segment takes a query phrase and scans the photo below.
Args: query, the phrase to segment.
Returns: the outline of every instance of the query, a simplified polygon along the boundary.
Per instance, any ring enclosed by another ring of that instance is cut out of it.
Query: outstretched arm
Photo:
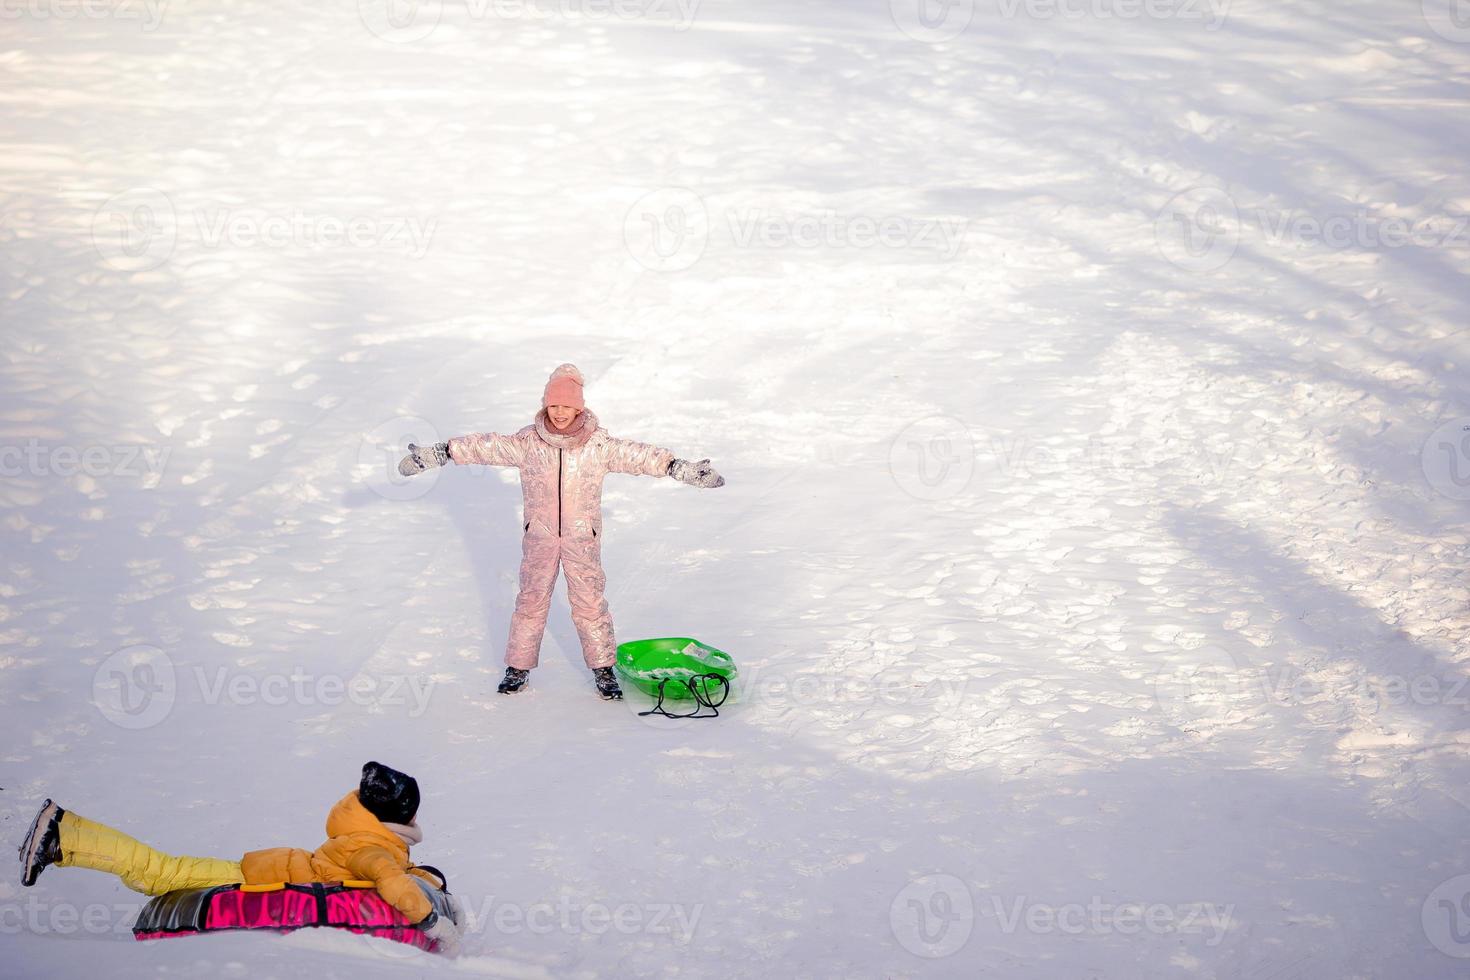
[[[722,487],[726,481],[711,467],[708,457],[695,464],[677,457],[669,450],[646,443],[609,437],[607,441],[609,471],[613,472],[660,477],[666,475],[692,486],[707,488]]]
[[[674,455],[671,451],[651,444],[631,440],[607,437],[607,463],[609,472],[658,477],[667,475]]]
[[[466,435],[450,439],[446,445],[447,454],[452,461],[461,464],[475,464],[519,467],[524,462],[525,450],[524,441],[514,436],[489,432]]]
[[[425,446],[409,445],[409,454],[401,460],[398,469],[402,476],[412,476],[429,469],[443,466],[449,463],[520,466],[524,458],[525,447],[516,437],[492,433],[478,433],[453,438],[446,442]]]

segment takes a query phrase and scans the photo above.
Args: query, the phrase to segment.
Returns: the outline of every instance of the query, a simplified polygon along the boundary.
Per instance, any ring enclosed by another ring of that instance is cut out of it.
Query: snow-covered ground
[[[0,5],[0,736],[0,827],[14,844],[45,795],[175,852],[233,857],[256,846],[319,844],[324,814],[369,757],[416,773],[425,791],[419,859],[445,868],[474,918],[457,962],[346,935],[235,935],[135,944],[126,929],[140,899],[103,874],[53,869],[31,890],[0,881],[0,975],[85,977],[407,977],[454,971],[516,977],[1430,978],[1470,976],[1469,420],[1470,18],[1449,0],[922,0],[481,0],[435,5],[18,0]],[[714,460],[729,485],[713,492],[623,475],[607,481],[605,556],[619,637],[694,635],[736,656],[742,688],[718,721],[670,722],[594,698],[559,584],[540,667],[527,696],[495,695],[518,561],[519,499],[514,473],[460,469],[400,486],[387,469],[405,442],[528,423],[550,368],[568,359],[587,373],[589,403],[612,432]]]

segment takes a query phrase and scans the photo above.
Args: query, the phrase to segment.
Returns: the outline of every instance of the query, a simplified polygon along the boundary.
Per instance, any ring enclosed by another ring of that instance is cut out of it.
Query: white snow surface
[[[54,867],[31,889],[0,881],[0,975],[33,977],[673,977],[1464,978],[1470,953],[1467,517],[1470,396],[1467,127],[1470,38],[1438,0],[1291,0],[1157,4],[976,2],[856,0],[659,2],[502,4],[71,3],[34,0],[0,19],[0,735],[0,827],[13,845],[45,796],[174,853],[235,857],[255,847],[320,844],[325,813],[371,757],[415,774],[423,788],[421,861],[443,868],[473,917],[458,960],[327,931],[132,941],[127,926],[141,899],[106,874]],[[735,656],[742,682],[718,720],[668,721],[595,698],[559,583],[539,668],[521,697],[495,694],[519,564],[516,474],[457,468],[404,484],[386,474],[406,443],[528,424],[549,371],[575,361],[607,429],[713,462],[729,483],[716,491],[621,475],[606,482],[604,555],[618,637],[694,636]],[[1409,244],[1379,235],[1394,220],[1425,233]]]

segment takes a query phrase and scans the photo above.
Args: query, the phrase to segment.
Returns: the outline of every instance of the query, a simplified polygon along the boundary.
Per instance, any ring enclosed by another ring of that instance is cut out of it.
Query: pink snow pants
[[[611,667],[617,659],[613,625],[605,595],[606,578],[601,563],[601,536],[558,536],[542,533],[534,527],[523,536],[523,554],[519,570],[520,587],[512,616],[505,660],[508,667],[531,669],[538,666],[540,647],[549,613],[553,591],[559,568],[564,572],[573,622],[579,636],[586,665],[590,668]]]

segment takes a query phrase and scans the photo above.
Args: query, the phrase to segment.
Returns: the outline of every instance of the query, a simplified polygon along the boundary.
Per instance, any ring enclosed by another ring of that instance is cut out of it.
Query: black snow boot
[[[22,867],[22,884],[28,887],[33,885],[41,872],[47,867],[62,860],[59,825],[65,811],[48,798],[37,813],[19,850]]]
[[[593,668],[593,673],[598,693],[603,700],[619,700],[623,699],[623,693],[617,681],[612,667]]]
[[[498,687],[498,692],[502,694],[511,694],[516,693],[523,689],[528,681],[529,669],[522,669],[507,667],[504,677]]]

